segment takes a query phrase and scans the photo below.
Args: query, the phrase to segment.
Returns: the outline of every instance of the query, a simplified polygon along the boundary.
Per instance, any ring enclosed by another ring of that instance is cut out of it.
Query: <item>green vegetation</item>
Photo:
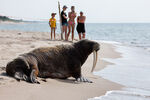
[[[21,22],[23,20],[17,20],[9,18],[6,16],[0,16],[0,21],[8,21],[17,22]]]

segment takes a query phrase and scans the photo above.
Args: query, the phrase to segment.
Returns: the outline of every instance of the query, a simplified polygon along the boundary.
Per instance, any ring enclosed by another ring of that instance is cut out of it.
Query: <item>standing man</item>
[[[79,36],[79,40],[81,40],[83,38],[84,40],[85,36],[85,23],[86,17],[84,16],[82,10],[80,13],[80,16],[77,17],[77,24],[78,22],[77,27],[77,31]]]
[[[67,6],[65,4],[63,7],[63,12],[62,10],[61,15],[62,29],[62,35],[65,31],[65,40],[67,40],[67,28],[68,24],[67,19],[67,14],[65,12],[67,8]]]

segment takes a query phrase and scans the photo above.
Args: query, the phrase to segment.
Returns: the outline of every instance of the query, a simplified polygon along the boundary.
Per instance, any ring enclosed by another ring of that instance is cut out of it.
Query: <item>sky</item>
[[[62,8],[63,5],[67,5],[68,7],[67,11],[65,12],[69,12],[72,5],[74,5],[76,8],[77,15],[79,15],[79,11],[83,11],[87,19],[86,22],[91,23],[133,23],[131,22],[137,23],[150,22],[150,0],[59,0]],[[4,15],[19,19],[34,20],[47,20],[51,17],[51,13],[53,12],[57,12],[56,19],[59,19],[58,8],[58,0],[0,0],[0,15]]]

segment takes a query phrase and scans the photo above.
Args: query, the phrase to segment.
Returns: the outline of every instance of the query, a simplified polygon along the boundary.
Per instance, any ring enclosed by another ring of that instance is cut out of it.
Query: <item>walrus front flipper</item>
[[[30,80],[33,84],[34,83],[40,84],[40,82],[38,82],[36,74],[35,75],[36,70],[34,69],[33,69],[30,75]]]
[[[83,82],[94,83],[92,81],[84,77],[79,77],[81,78],[77,78],[76,81],[79,82]]]

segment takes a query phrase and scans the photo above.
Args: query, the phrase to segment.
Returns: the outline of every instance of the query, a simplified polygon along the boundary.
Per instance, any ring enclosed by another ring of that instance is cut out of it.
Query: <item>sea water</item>
[[[150,51],[150,23],[86,23],[86,38],[88,38],[94,40],[98,40],[113,41],[120,42],[129,45],[134,46],[141,47],[145,49]],[[4,24],[0,23],[0,30],[18,30],[23,31],[40,32],[50,32],[50,28],[48,22],[48,21],[46,22],[27,22],[15,24]],[[58,22],[57,25],[56,33],[61,33],[60,30],[60,25]],[[75,35],[78,36],[78,34],[75,27]]]
[[[114,63],[116,65],[110,65],[108,66],[104,69],[100,71],[96,72],[93,73],[104,78],[122,85],[126,87],[121,90],[109,91],[103,96],[90,99],[88,100],[150,100],[150,77],[149,79],[150,73],[150,52],[147,51],[142,48],[126,46],[122,46],[121,44],[112,43],[117,47],[116,51],[120,52],[122,54],[122,58],[114,59],[107,59],[105,58],[104,60]]]
[[[111,59],[105,58],[104,60],[114,63],[116,65],[110,65],[103,69],[103,70],[96,72],[94,72],[94,74],[109,80],[125,86],[126,87],[120,90],[115,90],[109,91],[103,96],[92,98],[88,100],[150,100],[150,77],[149,79],[150,71],[150,23],[103,23],[89,23],[87,24],[86,25],[86,37],[90,39],[95,40],[99,42],[104,42],[110,43],[116,46],[116,51],[120,52],[122,54],[122,58],[115,59]],[[50,32],[50,29],[48,25],[48,22],[35,22],[33,23],[13,24],[0,24],[0,30],[18,30],[22,31],[41,32]],[[60,27],[58,23],[56,32],[60,34]],[[75,31],[76,36],[77,36],[77,32]]]

